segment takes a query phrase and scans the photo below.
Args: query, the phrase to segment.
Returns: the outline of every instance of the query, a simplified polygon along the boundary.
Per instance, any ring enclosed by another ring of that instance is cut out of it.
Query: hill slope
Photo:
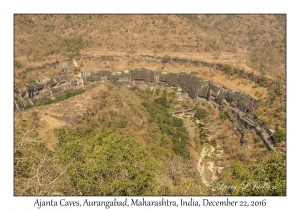
[[[32,107],[27,110],[15,113],[14,146],[14,163],[15,195],[272,195],[286,195],[285,157],[283,153],[269,153],[259,134],[252,130],[246,131],[237,126],[236,118],[225,110],[215,109],[206,103],[195,104],[190,101],[180,101],[176,93],[157,88],[156,90],[133,88],[129,90],[102,83],[66,100],[59,100],[49,105]],[[276,136],[282,142],[276,145],[285,151],[286,107],[285,79],[286,15],[52,15],[15,15],[14,74],[14,98],[19,98],[26,88],[27,83],[58,75],[70,74],[76,76],[80,72],[92,72],[100,69],[112,72],[145,67],[160,72],[193,72],[199,77],[248,94],[259,102],[256,110],[252,114],[276,130]],[[252,183],[263,179],[270,185],[276,185],[276,190],[218,191],[214,185],[210,188],[206,187],[216,181],[227,182],[231,185],[238,185],[245,180]],[[185,116],[171,117],[169,113],[175,110],[195,108],[196,114],[201,121]],[[198,60],[206,65],[194,65]],[[148,56],[154,60],[142,60]],[[166,57],[170,62],[161,62]],[[40,105],[47,104],[45,100]],[[208,136],[207,130],[212,131]]]
[[[187,54],[205,58],[211,58],[218,62],[225,62],[229,60],[233,64],[244,64],[256,71],[275,76],[285,77],[286,15],[281,15],[15,15],[15,59],[23,66],[49,59],[55,55],[72,57],[79,56],[81,49],[101,50],[141,54],[145,53],[152,54],[165,53],[180,56]]]

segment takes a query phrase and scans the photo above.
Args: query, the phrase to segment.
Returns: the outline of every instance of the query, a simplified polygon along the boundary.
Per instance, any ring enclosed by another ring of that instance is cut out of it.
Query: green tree
[[[196,107],[195,109],[196,111],[194,117],[198,118],[200,120],[204,120],[208,115],[209,117],[209,111],[208,113],[205,109]]]
[[[14,127],[15,131],[14,136],[14,195],[31,196],[62,195],[57,186],[68,186],[63,178],[65,170],[65,166],[60,164],[59,160],[54,153],[47,148],[47,143],[44,139],[38,138],[36,129],[38,128],[37,112],[32,112],[31,116],[24,118],[20,113],[16,114]]]
[[[167,97],[165,96],[163,96],[154,100],[156,103],[161,105],[166,108],[168,108],[168,104]]]
[[[239,195],[262,196],[282,196],[286,195],[286,159],[284,154],[277,152],[272,152],[266,160],[262,160],[255,162],[248,166],[244,165],[241,163],[235,163],[229,168],[224,170],[221,175],[219,180],[213,184],[213,188],[217,189],[218,194],[223,195]],[[236,186],[236,188],[231,187],[229,188],[221,188],[222,184],[226,184],[226,186]]]
[[[95,135],[94,137],[86,140],[81,137],[76,131],[70,130],[57,130],[56,135],[59,141],[59,155],[63,164],[68,165],[67,173],[71,184],[74,188],[78,188],[82,195],[142,195],[154,195],[158,186],[155,180],[155,174],[159,167],[157,163],[151,158],[149,154],[134,138],[127,136],[121,136],[115,133],[109,132]]]
[[[174,117],[172,120],[172,125],[175,127],[179,127],[183,126],[183,120],[179,118]]]
[[[286,140],[286,134],[283,130],[277,129],[273,137],[274,137],[275,144],[276,143],[278,143]]]
[[[265,161],[260,161],[257,166],[252,168],[252,172],[256,178],[256,183],[253,184],[257,185],[252,187],[253,192],[253,195],[266,195],[285,196],[286,194],[286,156],[282,153],[276,152],[272,152],[269,158]],[[264,187],[259,187],[259,186],[263,186]],[[270,188],[267,187],[269,186]]]

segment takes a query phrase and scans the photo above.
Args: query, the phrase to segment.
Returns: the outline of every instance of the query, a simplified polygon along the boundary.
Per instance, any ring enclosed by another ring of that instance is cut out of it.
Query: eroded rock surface
[[[201,79],[193,73],[182,72],[180,73],[155,72],[149,69],[141,68],[142,69],[126,70],[118,72],[101,71],[95,72],[85,72],[81,71],[78,75],[68,75],[58,76],[41,80],[27,85],[26,91],[20,93],[15,102],[15,108],[20,110],[30,105],[33,106],[38,101],[56,97],[63,94],[65,90],[72,90],[83,87],[87,87],[96,83],[104,83],[105,81],[109,81],[117,85],[129,87],[144,85],[151,87],[158,86],[167,87],[175,91],[187,94],[190,98],[195,99],[201,98],[212,102],[218,107],[229,107],[237,116],[245,127],[253,127],[256,122],[252,118],[250,114],[255,108],[257,101],[248,95],[242,92],[229,89],[220,85],[214,83],[210,81]]]

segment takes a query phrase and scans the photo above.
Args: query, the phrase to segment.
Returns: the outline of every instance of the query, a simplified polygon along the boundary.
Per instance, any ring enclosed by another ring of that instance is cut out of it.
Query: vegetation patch
[[[234,163],[231,167],[223,171],[219,180],[218,179],[218,183],[226,183],[227,186],[236,186],[218,191],[219,195],[249,196],[260,196],[264,195],[273,196],[286,196],[286,157],[283,153],[274,152],[265,160],[254,161],[251,165],[246,165],[239,162]],[[217,187],[217,182],[212,185]]]
[[[141,104],[145,107],[149,114],[149,118],[150,122],[152,122],[156,123],[162,133],[167,135],[168,137],[172,139],[173,144],[173,148],[172,148],[175,153],[176,154],[181,156],[185,158],[190,158],[190,154],[188,150],[187,143],[189,140],[188,133],[183,125],[183,123],[182,119],[176,118],[171,119],[171,117],[168,112],[165,106],[167,106],[166,101],[165,99],[161,100],[162,98],[157,99],[159,100],[154,100],[150,102],[144,102]]]
[[[226,112],[220,112],[219,116],[222,122],[223,121],[227,121],[225,120],[229,119],[229,115],[228,112],[224,111]]]
[[[275,143],[279,143],[286,140],[286,134],[283,130],[279,129],[277,129],[273,137],[275,142]]]
[[[155,175],[159,168],[157,162],[151,158],[149,153],[133,138],[129,136],[121,136],[112,132],[97,134],[91,138],[87,139],[79,132],[75,130],[65,130],[62,129],[54,131],[58,140],[58,153],[61,163],[67,166],[66,172],[72,188],[77,188],[81,191],[83,195],[102,195],[106,196],[113,195],[150,195],[156,191],[157,185],[155,179]]]
[[[199,118],[197,119],[202,120],[206,119],[209,115],[209,112],[208,112],[204,109],[203,108],[195,107],[196,112],[195,113],[194,117]]]
[[[64,94],[60,96],[58,96],[54,99],[47,98],[47,99],[39,101],[34,105],[38,106],[42,106],[47,105],[54,103],[55,103],[66,100],[67,99],[83,93],[85,92],[85,89],[76,89],[78,90],[70,91],[68,90],[64,91]]]

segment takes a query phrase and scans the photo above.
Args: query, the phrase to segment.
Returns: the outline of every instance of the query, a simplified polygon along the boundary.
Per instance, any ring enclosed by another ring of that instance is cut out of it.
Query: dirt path
[[[55,118],[44,113],[40,116],[39,122],[40,120],[40,126],[37,130],[39,137],[47,139],[47,147],[49,150],[54,151],[55,145],[57,142],[57,140],[52,132],[49,132],[56,128],[59,128],[65,126],[67,123],[63,121],[61,121]]]
[[[47,132],[56,128],[62,127],[62,126],[66,125],[66,122],[62,121],[59,120],[51,116],[45,114],[41,115],[40,120],[39,118],[40,124],[41,125],[37,130],[38,132],[40,137],[44,137]]]
[[[189,134],[190,139],[193,140],[196,135],[198,135],[195,131],[195,126],[194,122],[188,119],[186,119],[182,118],[184,123],[184,125],[187,130]]]
[[[75,96],[63,101],[45,106],[36,107],[27,111],[29,114],[34,111],[38,113],[37,115],[39,119],[39,126],[36,131],[38,132],[38,137],[43,138],[47,140],[47,146],[50,150],[54,150],[54,146],[58,142],[53,133],[53,129],[58,128],[64,127],[73,128],[76,124],[84,119],[84,115],[92,112],[94,106],[97,101],[101,100],[100,96],[102,92],[108,89],[106,85],[99,84],[94,88],[86,90],[84,94],[79,95]]]
[[[201,180],[206,186],[209,186],[212,181],[216,180],[217,177],[216,176],[214,172],[215,171],[214,162],[212,161],[207,160],[206,162],[205,157],[211,157],[215,150],[213,146],[212,148],[210,145],[210,149],[207,149],[207,147],[205,144],[201,152],[200,159],[199,157],[197,168],[200,174]],[[208,177],[212,177],[211,178],[209,181]]]

